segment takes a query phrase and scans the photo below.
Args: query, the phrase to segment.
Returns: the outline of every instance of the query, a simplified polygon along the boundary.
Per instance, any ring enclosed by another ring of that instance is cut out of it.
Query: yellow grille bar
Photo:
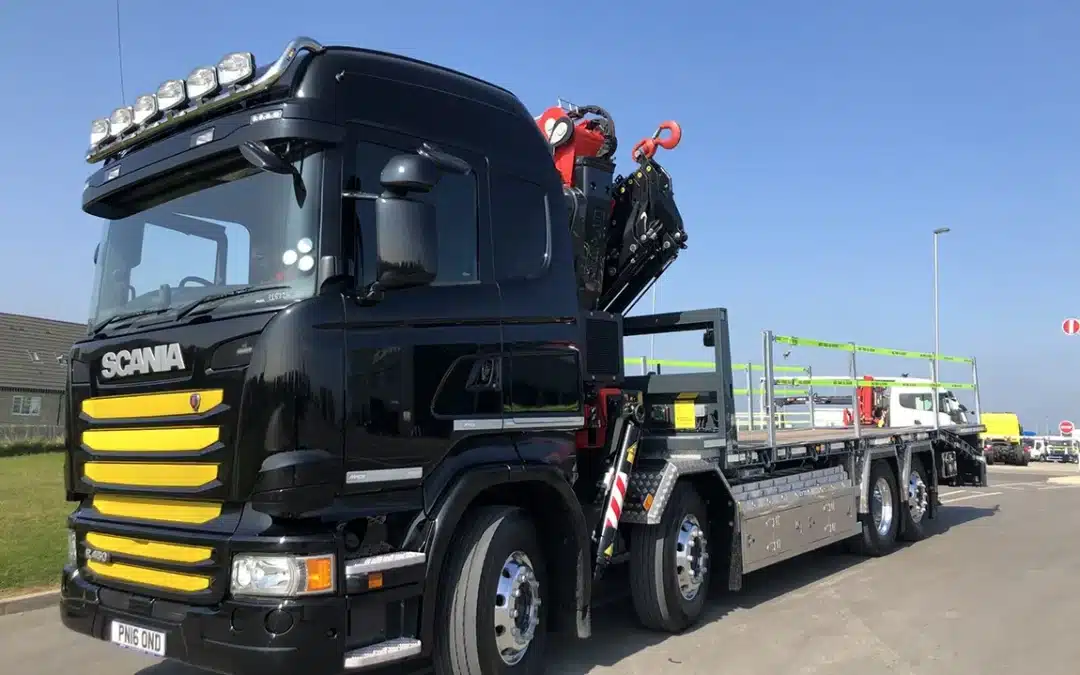
[[[99,533],[88,533],[86,537],[87,544],[92,548],[118,554],[160,561],[189,564],[197,564],[211,559],[212,549],[208,547],[200,547],[144,540]]]
[[[167,488],[199,488],[217,479],[219,468],[216,464],[117,462],[87,462],[83,469],[85,476],[95,483],[119,486]]]
[[[86,566],[96,575],[107,578],[142,585],[183,592],[192,593],[207,590],[210,585],[210,578],[204,576],[171,572],[122,563],[102,563],[94,561],[89,561]]]
[[[215,389],[104,397],[87,399],[82,402],[81,410],[84,415],[94,420],[111,420],[182,416],[188,416],[201,413],[212,409],[223,402],[223,390]]]
[[[129,429],[94,429],[83,431],[81,436],[83,445],[91,450],[101,452],[196,452],[208,448],[220,439],[220,431],[218,427],[169,427],[163,428]]]
[[[184,524],[200,525],[211,521],[220,516],[222,512],[222,505],[217,503],[105,495],[93,496],[92,506],[101,514],[105,516]]]

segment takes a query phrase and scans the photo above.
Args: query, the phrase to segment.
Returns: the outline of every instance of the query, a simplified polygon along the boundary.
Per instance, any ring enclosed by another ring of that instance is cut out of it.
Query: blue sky
[[[8,168],[0,185],[0,214],[9,260],[0,274],[0,310],[85,321],[92,277],[91,256],[101,225],[79,209],[90,120],[232,50],[252,50],[262,63],[275,57],[290,38],[304,33],[321,41],[395,51],[463,70],[506,86],[538,113],[559,98],[602,105],[616,116],[624,161],[631,145],[665,119],[677,119],[685,129],[682,146],[659,157],[673,175],[691,246],[664,277],[659,305],[664,311],[718,305],[729,308],[734,360],[760,359],[760,331],[917,350],[933,348],[931,230],[945,225],[953,229],[941,240],[941,352],[979,357],[983,409],[1018,411],[1029,429],[1066,417],[1080,418],[1080,339],[1061,335],[1060,320],[1079,311],[1076,246],[1080,195],[1080,4],[1064,1],[830,2],[620,2],[613,5],[413,2],[409,3],[193,1],[177,4],[120,0],[126,101],[121,101],[114,0],[52,0],[0,4],[0,33],[10,58],[0,65],[0,123]],[[861,370],[882,374],[927,374],[922,362],[863,359]],[[788,359],[830,373],[842,370],[836,355],[802,349]],[[684,341],[660,340],[656,356],[700,359],[705,352]],[[963,367],[943,368],[942,379],[968,378]]]

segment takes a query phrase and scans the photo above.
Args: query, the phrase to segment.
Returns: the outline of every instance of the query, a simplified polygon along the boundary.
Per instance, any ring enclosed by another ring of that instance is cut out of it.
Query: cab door
[[[372,201],[359,200],[344,204],[343,231],[352,243],[357,284],[345,297],[346,339],[346,490],[361,491],[416,485],[428,477],[470,431],[497,428],[502,426],[502,348],[500,294],[495,280],[487,204],[487,171],[484,157],[439,142],[439,148],[469,162],[473,171],[468,175],[444,174],[431,194],[412,196],[435,204],[439,255],[438,277],[431,286],[385,292],[379,301],[364,300],[364,289],[373,281],[376,262],[374,208]],[[356,124],[350,131],[351,162],[345,158],[345,189],[380,194],[379,174],[393,155],[415,152],[424,140]]]

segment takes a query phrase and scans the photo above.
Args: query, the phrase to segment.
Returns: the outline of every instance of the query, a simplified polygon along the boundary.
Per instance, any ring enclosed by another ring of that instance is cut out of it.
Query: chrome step
[[[355,670],[364,669],[395,662],[419,655],[422,649],[422,644],[420,640],[413,638],[397,638],[371,645],[346,653],[343,667],[347,670]]]
[[[421,552],[403,551],[346,561],[346,576],[357,576],[417,565],[423,565],[426,561],[426,554]]]

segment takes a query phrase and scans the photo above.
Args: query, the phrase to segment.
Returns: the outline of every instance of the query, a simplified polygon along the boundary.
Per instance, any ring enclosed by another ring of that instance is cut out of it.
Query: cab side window
[[[478,281],[478,235],[477,182],[474,174],[465,175],[444,173],[435,188],[428,194],[413,193],[410,198],[433,204],[436,209],[436,224],[438,236],[438,275],[433,285],[453,285]],[[355,176],[359,190],[370,193],[382,193],[382,188],[379,179],[382,168],[393,156],[411,151],[369,142],[360,142],[357,148]],[[356,212],[360,223],[374,223],[374,204],[368,200],[356,200]]]
[[[536,278],[546,271],[551,255],[551,228],[550,207],[546,192],[541,186],[515,176],[493,172],[490,177],[492,201],[492,219],[494,226],[495,273],[498,280]]]
[[[933,407],[933,400],[931,395],[927,394],[900,394],[899,401],[901,406],[908,409],[922,411],[932,411]]]

